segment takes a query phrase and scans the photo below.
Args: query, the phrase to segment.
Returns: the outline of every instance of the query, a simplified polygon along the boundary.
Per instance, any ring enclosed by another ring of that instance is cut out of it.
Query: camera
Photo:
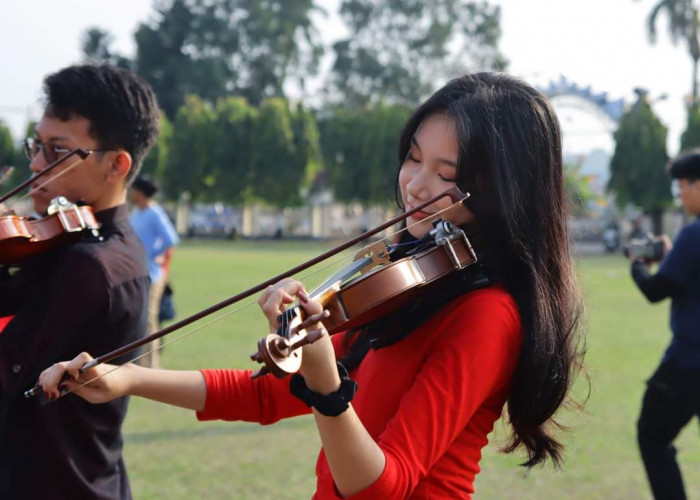
[[[659,262],[664,258],[665,248],[662,238],[653,236],[651,233],[642,237],[634,238],[629,241],[625,248],[625,255],[628,256],[632,254],[635,258],[639,258],[651,262]]]

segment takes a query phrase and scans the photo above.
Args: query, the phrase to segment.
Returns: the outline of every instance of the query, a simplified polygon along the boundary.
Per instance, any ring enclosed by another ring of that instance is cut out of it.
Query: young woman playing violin
[[[355,330],[322,338],[304,347],[300,373],[290,381],[271,377],[250,378],[250,372],[241,370],[157,371],[130,364],[83,387],[79,384],[111,369],[103,364],[79,374],[78,369],[92,357],[84,353],[69,362],[58,363],[41,374],[39,382],[50,397],[58,397],[58,382],[68,370],[79,382],[66,382],[67,387],[90,402],[104,402],[128,393],[195,410],[200,420],[219,419],[267,423],[312,412],[324,447],[318,457],[316,499],[354,498],[469,499],[482,449],[505,404],[512,435],[505,452],[524,447],[527,466],[561,458],[562,445],[553,432],[553,416],[566,397],[581,356],[578,347],[579,298],[569,253],[559,124],[545,97],[523,82],[502,74],[480,73],[453,80],[422,104],[409,119],[400,138],[398,184],[401,205],[407,210],[454,186],[472,194],[465,207],[446,210],[452,203],[446,197],[408,218],[404,244],[423,239],[438,214],[464,230],[479,255],[480,271],[471,266],[454,273],[406,307]],[[298,280],[286,279],[266,289],[258,302],[274,331],[281,313],[297,300],[310,316],[323,311]],[[308,327],[325,332],[320,323]]]

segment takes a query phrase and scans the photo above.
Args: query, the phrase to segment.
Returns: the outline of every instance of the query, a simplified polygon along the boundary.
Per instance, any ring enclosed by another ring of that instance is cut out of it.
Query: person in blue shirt
[[[638,423],[638,442],[651,489],[656,500],[685,500],[686,496],[673,442],[685,425],[696,415],[700,416],[700,294],[700,186],[700,150],[694,150],[681,155],[670,163],[669,174],[678,186],[677,193],[683,207],[695,220],[682,229],[673,244],[666,238],[665,255],[656,274],[650,275],[648,268],[649,262],[632,252],[630,254],[632,276],[638,287],[651,303],[671,297],[670,324],[673,336],[659,367],[648,382]]]
[[[134,230],[145,248],[148,261],[148,267],[150,282],[148,312],[148,326],[149,334],[159,330],[159,313],[161,300],[167,281],[167,273],[165,265],[166,253],[179,242],[176,231],[163,208],[151,198],[158,190],[156,184],[148,177],[143,176],[135,179],[132,184],[130,194],[130,199],[135,208],[131,214],[130,221]],[[145,367],[160,368],[159,348],[159,341],[155,341],[144,349],[144,354],[139,361]]]

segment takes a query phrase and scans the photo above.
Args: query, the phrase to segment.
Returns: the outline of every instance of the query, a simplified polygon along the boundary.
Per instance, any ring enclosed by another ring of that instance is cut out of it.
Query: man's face
[[[700,180],[696,179],[679,179],[678,184],[680,201],[683,207],[686,212],[692,215],[700,215]]]
[[[81,161],[79,156],[74,155],[46,175],[38,179],[31,185],[34,208],[40,214],[45,213],[52,199],[58,196],[63,196],[73,202],[83,201],[98,211],[107,196],[110,187],[107,181],[107,174],[114,152],[96,152]],[[75,117],[63,122],[57,118],[44,115],[35,130],[35,142],[45,145],[52,145],[70,150],[80,148],[87,150],[99,149],[100,145],[89,133],[90,122],[84,117]],[[48,165],[43,150],[31,160],[30,169],[34,174],[42,170]]]

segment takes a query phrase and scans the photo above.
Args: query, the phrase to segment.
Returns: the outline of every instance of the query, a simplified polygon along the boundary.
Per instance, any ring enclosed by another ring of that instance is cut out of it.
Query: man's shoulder
[[[700,218],[696,218],[694,221],[687,225],[684,229],[694,234],[700,234]]]
[[[689,249],[698,250],[700,246],[700,220],[696,219],[696,220],[682,228],[678,235],[674,244],[674,248],[678,246],[689,247]]]
[[[82,272],[101,275],[108,284],[114,284],[129,280],[147,277],[148,273],[147,262],[144,250],[135,234],[128,235],[114,234],[102,240],[84,240],[70,246],[66,251],[65,256],[68,263],[79,267]]]

